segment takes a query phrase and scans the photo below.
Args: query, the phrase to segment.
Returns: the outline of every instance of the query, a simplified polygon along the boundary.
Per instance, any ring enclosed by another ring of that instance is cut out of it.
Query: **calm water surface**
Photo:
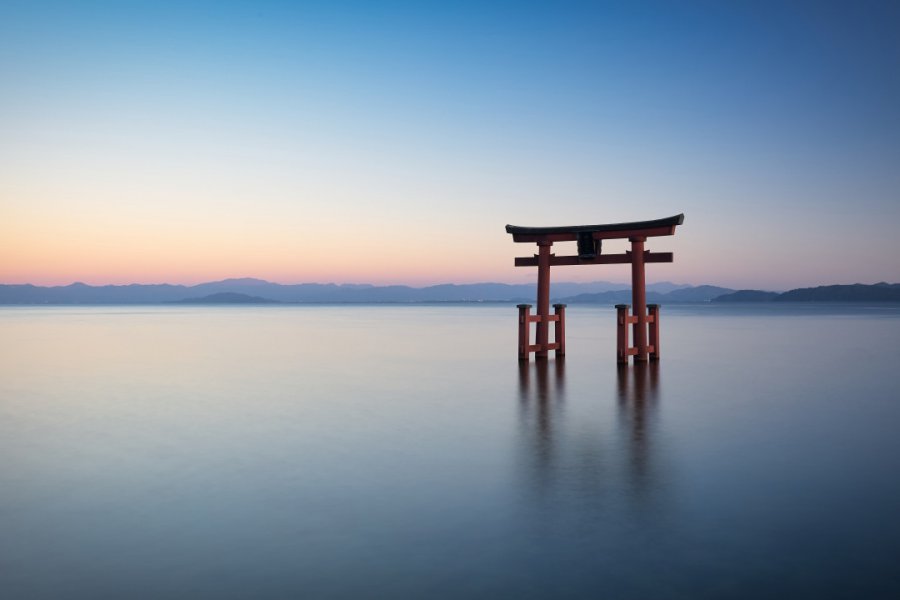
[[[661,363],[649,367],[618,369],[614,363],[615,327],[611,308],[569,307],[568,358],[520,367],[516,359],[516,310],[509,306],[181,307],[0,308],[0,598],[543,598],[621,598],[900,597],[900,307],[797,306],[663,306]]]

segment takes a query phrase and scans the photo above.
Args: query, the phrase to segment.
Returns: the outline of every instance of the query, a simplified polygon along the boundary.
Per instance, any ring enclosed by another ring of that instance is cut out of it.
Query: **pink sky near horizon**
[[[842,283],[900,282],[900,64],[900,33],[891,4],[800,10],[787,5],[723,5],[715,11],[665,2],[654,10],[598,4],[562,10],[550,6],[405,8],[376,5],[212,5],[188,9],[177,3],[135,3],[102,10],[77,3],[0,5],[0,261],[0,283],[64,284],[193,283],[246,276],[280,282],[408,284],[535,281],[534,269],[513,267],[513,257],[533,254],[533,245],[513,244],[503,225],[569,225],[647,220],[685,213],[675,237],[652,239],[647,249],[675,252],[675,263],[648,265],[647,280],[773,290]],[[626,266],[554,268],[553,281],[629,281]]]
[[[271,197],[256,196],[256,203],[233,199],[223,212],[220,199],[241,176],[224,177],[207,192],[187,197],[146,187],[137,196],[120,181],[81,181],[61,175],[53,186],[15,173],[0,183],[4,218],[0,225],[0,283],[63,285],[77,281],[92,284],[165,283],[191,284],[228,278],[251,277],[283,283],[357,283],[421,285],[491,281],[513,283],[534,281],[534,269],[513,267],[513,257],[534,254],[534,245],[513,243],[503,226],[508,222],[525,225],[580,224],[603,221],[614,222],[659,218],[685,211],[685,221],[673,237],[650,238],[647,245],[650,250],[675,252],[675,263],[648,265],[648,281],[719,285],[732,288],[781,290],[839,283],[870,283],[900,280],[892,219],[884,218],[866,224],[869,215],[841,210],[815,216],[812,223],[804,211],[781,206],[774,221],[758,217],[754,207],[728,206],[728,212],[714,210],[700,198],[669,203],[659,202],[649,209],[625,205],[610,211],[592,210],[584,200],[565,208],[541,203],[534,192],[524,191],[522,208],[510,199],[490,205],[491,185],[481,196],[483,209],[474,201],[423,205],[413,202],[408,191],[394,199],[389,185],[332,192],[324,181],[318,191],[326,201],[309,201],[310,192],[301,188],[266,191]],[[554,268],[553,281],[629,281],[627,266],[611,265]],[[606,241],[604,252],[624,251],[625,241]],[[553,247],[558,254],[574,254],[573,242]],[[374,198],[374,202],[351,203],[350,196]],[[139,176],[140,165],[131,164],[127,173]],[[291,204],[293,194],[302,200]]]
[[[536,269],[512,267],[513,257],[533,254],[533,245],[513,244],[503,232],[504,249],[491,255],[481,257],[478,252],[458,253],[453,251],[424,266],[418,261],[405,259],[407,254],[415,254],[410,247],[390,248],[385,252],[345,256],[327,263],[318,261],[323,254],[298,252],[275,261],[262,257],[235,256],[232,260],[218,261],[214,249],[188,256],[127,251],[108,257],[94,256],[89,252],[62,252],[64,260],[50,251],[17,269],[6,263],[0,266],[0,283],[52,286],[79,282],[91,285],[115,285],[163,283],[188,285],[234,278],[254,278],[283,284],[320,283],[424,286],[445,283],[531,283],[535,281]],[[877,276],[837,278],[825,269],[809,270],[809,278],[777,278],[762,270],[750,268],[737,271],[729,265],[720,263],[702,268],[692,262],[689,250],[677,251],[676,237],[690,235],[680,230],[675,238],[653,238],[646,244],[650,250],[669,251],[675,249],[675,262],[671,264],[650,264],[647,268],[647,282],[669,281],[680,284],[699,285],[708,284],[739,289],[766,289],[779,291],[793,288],[832,284],[873,283],[889,279]],[[580,282],[603,281],[630,284],[630,271],[627,265],[555,267],[552,272],[553,282]],[[574,244],[557,244],[553,250],[559,254],[574,254]],[[608,252],[619,251],[623,248],[603,248]]]
[[[515,210],[486,209],[482,219],[472,210],[429,213],[409,205],[397,208],[394,219],[362,207],[360,220],[341,221],[341,209],[328,210],[329,202],[300,211],[286,207],[281,214],[259,216],[252,207],[240,207],[231,214],[213,214],[214,199],[201,198],[183,206],[171,198],[124,208],[101,197],[114,197],[119,188],[94,183],[79,190],[83,200],[69,205],[49,195],[29,197],[24,181],[16,198],[28,200],[0,224],[0,283],[29,283],[37,285],[65,285],[77,281],[94,285],[141,283],[193,284],[223,279],[250,277],[281,283],[351,283],[423,285],[486,282],[519,283],[535,281],[535,268],[514,268],[513,257],[533,255],[534,244],[516,244],[505,231],[502,216]],[[791,232],[792,220],[787,220],[787,232],[748,229],[742,222],[716,224],[716,212],[687,209],[684,223],[672,237],[650,238],[647,249],[675,252],[675,263],[647,265],[648,282],[665,281],[691,285],[710,284],[733,288],[778,290],[841,283],[871,283],[898,280],[896,262],[871,261],[870,256],[888,257],[897,240],[886,233],[864,244],[826,246],[828,230],[841,228],[841,222],[828,225],[820,242],[807,230],[805,239]],[[627,265],[554,267],[553,281],[607,281],[626,284],[630,277]],[[536,225],[597,222],[595,211],[569,209],[564,217],[545,217],[540,203],[532,203],[517,224]],[[612,222],[669,216],[674,210],[636,211],[626,206],[618,209]],[[603,252],[622,252],[627,244],[623,239],[604,242]],[[574,242],[554,245],[559,255],[575,253]],[[90,198],[92,190],[103,190],[100,200]],[[168,215],[180,212],[180,220],[173,222]],[[750,211],[743,218],[753,223]]]

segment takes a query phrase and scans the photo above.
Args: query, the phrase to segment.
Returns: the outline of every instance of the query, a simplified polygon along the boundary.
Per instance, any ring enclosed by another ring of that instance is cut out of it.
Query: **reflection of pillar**
[[[550,395],[549,389],[548,362],[542,362],[540,363],[536,363],[533,368],[535,373],[536,383],[536,395],[539,406],[544,407]]]
[[[617,376],[617,390],[620,407],[630,406],[634,413],[635,424],[640,425],[643,421],[643,410],[646,405],[654,405],[657,400],[659,381],[659,363],[653,362],[635,364],[630,367],[626,365],[618,365]],[[639,430],[636,426],[635,431]]]
[[[556,376],[555,385],[555,391],[558,402],[563,400],[565,389],[565,360],[557,360],[555,363]]]
[[[620,406],[628,401],[628,392],[629,388],[628,379],[629,369],[627,364],[621,364],[617,368],[617,389]],[[627,363],[627,356],[626,358],[626,363]]]
[[[617,384],[622,433],[627,435],[629,478],[635,487],[634,491],[643,496],[652,489],[651,482],[654,475],[654,459],[653,436],[654,414],[658,397],[659,375],[659,362],[636,363],[630,367],[626,365],[618,365]]]
[[[634,381],[634,389],[632,398],[636,411],[636,424],[642,431],[644,416],[644,404],[647,399],[647,386],[649,374],[649,366],[645,364],[636,364],[633,369]]]
[[[535,354],[535,358],[547,358],[548,354],[549,334],[550,264],[550,249],[553,242],[538,242],[539,253],[538,262],[537,311],[540,319],[537,323],[536,334],[536,344],[538,348]]]
[[[652,365],[649,369],[649,386],[651,394],[651,399],[655,401],[659,384],[659,365]]]
[[[518,375],[519,381],[519,396],[523,408],[534,407],[539,438],[542,444],[549,441],[552,430],[552,410],[551,401],[557,404],[563,403],[565,398],[565,360],[556,360],[554,364],[554,372],[551,379],[551,374],[549,370],[549,361],[536,361],[532,364],[523,361],[519,363]]]
[[[659,381],[659,363],[648,363],[646,364],[636,364],[630,367],[626,365],[619,365],[617,369],[617,390],[620,403],[642,404],[646,401],[652,403],[656,402],[658,393]]]
[[[520,399],[524,405],[529,399],[529,385],[530,381],[529,364],[526,362],[519,362],[519,387]]]
[[[645,283],[644,254],[644,237],[630,237],[632,249],[631,248],[633,313],[638,318],[634,325],[634,341],[637,352],[635,356],[635,362],[647,361],[647,340],[646,317],[647,313]]]
[[[551,397],[555,398],[558,402],[563,402],[565,390],[565,360],[554,361],[554,374],[553,387],[550,386],[549,362],[531,363],[520,363],[518,368],[520,398],[524,401],[535,399],[542,402]],[[537,389],[531,390],[531,374],[533,370]]]

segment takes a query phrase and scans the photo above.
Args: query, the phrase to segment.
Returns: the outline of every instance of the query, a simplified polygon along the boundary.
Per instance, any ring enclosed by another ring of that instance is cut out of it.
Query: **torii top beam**
[[[602,240],[627,238],[633,241],[642,241],[649,237],[674,235],[676,226],[683,224],[684,215],[680,214],[667,218],[647,221],[607,224],[546,227],[526,227],[506,225],[506,231],[513,235],[513,242],[536,243],[540,246],[551,245],[555,242],[578,241],[578,255],[563,256],[549,255],[548,265],[558,266],[565,265],[630,263],[635,259],[630,252],[602,255],[601,246]],[[673,254],[666,252],[645,252],[643,256],[643,262],[673,262]],[[538,258],[534,257],[519,257],[515,259],[515,266],[538,266]]]
[[[684,215],[680,214],[668,218],[646,221],[608,224],[544,227],[526,227],[510,225],[506,225],[506,232],[512,234],[514,242],[539,242],[574,241],[578,239],[579,235],[590,234],[595,240],[637,237],[650,237],[670,235],[675,234],[675,227],[683,223]]]

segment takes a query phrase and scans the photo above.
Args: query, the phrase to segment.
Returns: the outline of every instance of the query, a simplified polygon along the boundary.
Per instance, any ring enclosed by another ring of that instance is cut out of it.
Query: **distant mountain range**
[[[190,298],[173,302],[180,304],[265,304],[278,303],[277,301],[266,299],[261,297],[248,295],[234,292],[220,292],[197,298]]]
[[[649,285],[646,297],[649,303],[708,302],[722,295],[734,292],[732,289],[708,285],[700,286],[688,286],[672,290],[665,293],[655,290],[651,290]],[[606,304],[631,303],[631,292],[630,288],[595,293],[585,293],[557,299],[558,302],[575,304],[579,303]]]
[[[520,302],[533,301],[535,294],[535,284],[478,283],[474,284],[443,284],[418,288],[400,285],[378,286],[367,284],[324,284],[312,283],[285,285],[257,279],[244,278],[205,283],[192,286],[164,284],[141,284],[94,286],[78,283],[65,286],[44,287],[27,284],[18,285],[0,284],[0,304],[148,304],[180,302],[201,303],[245,303],[249,301],[271,301],[289,303],[382,303],[461,302]],[[588,283],[553,283],[551,292],[555,298],[619,290],[626,286],[603,281]],[[691,286],[662,282],[648,285],[648,290],[663,293],[686,289]]]
[[[712,300],[716,302],[824,302],[900,302],[900,284],[881,283],[869,285],[862,284],[821,286],[813,288],[804,288],[794,289],[783,293],[769,292],[757,290],[741,290],[728,294],[724,294]]]
[[[535,284],[478,283],[474,284],[444,284],[417,288],[403,285],[378,286],[367,284],[321,284],[313,283],[286,285],[247,278],[232,279],[189,286],[165,284],[141,284],[94,286],[78,283],[65,286],[44,287],[27,284],[0,284],[0,305],[24,305],[159,304],[163,303],[206,304],[319,303],[412,303],[435,302],[535,302]],[[654,303],[795,301],[806,302],[900,301],[900,284],[840,285],[798,289],[782,293],[753,290],[736,290],[710,285],[692,286],[662,282],[647,285],[647,300]],[[550,287],[553,301],[575,304],[604,304],[627,303],[631,301],[631,291],[626,285],[600,281],[589,283],[555,283]]]

